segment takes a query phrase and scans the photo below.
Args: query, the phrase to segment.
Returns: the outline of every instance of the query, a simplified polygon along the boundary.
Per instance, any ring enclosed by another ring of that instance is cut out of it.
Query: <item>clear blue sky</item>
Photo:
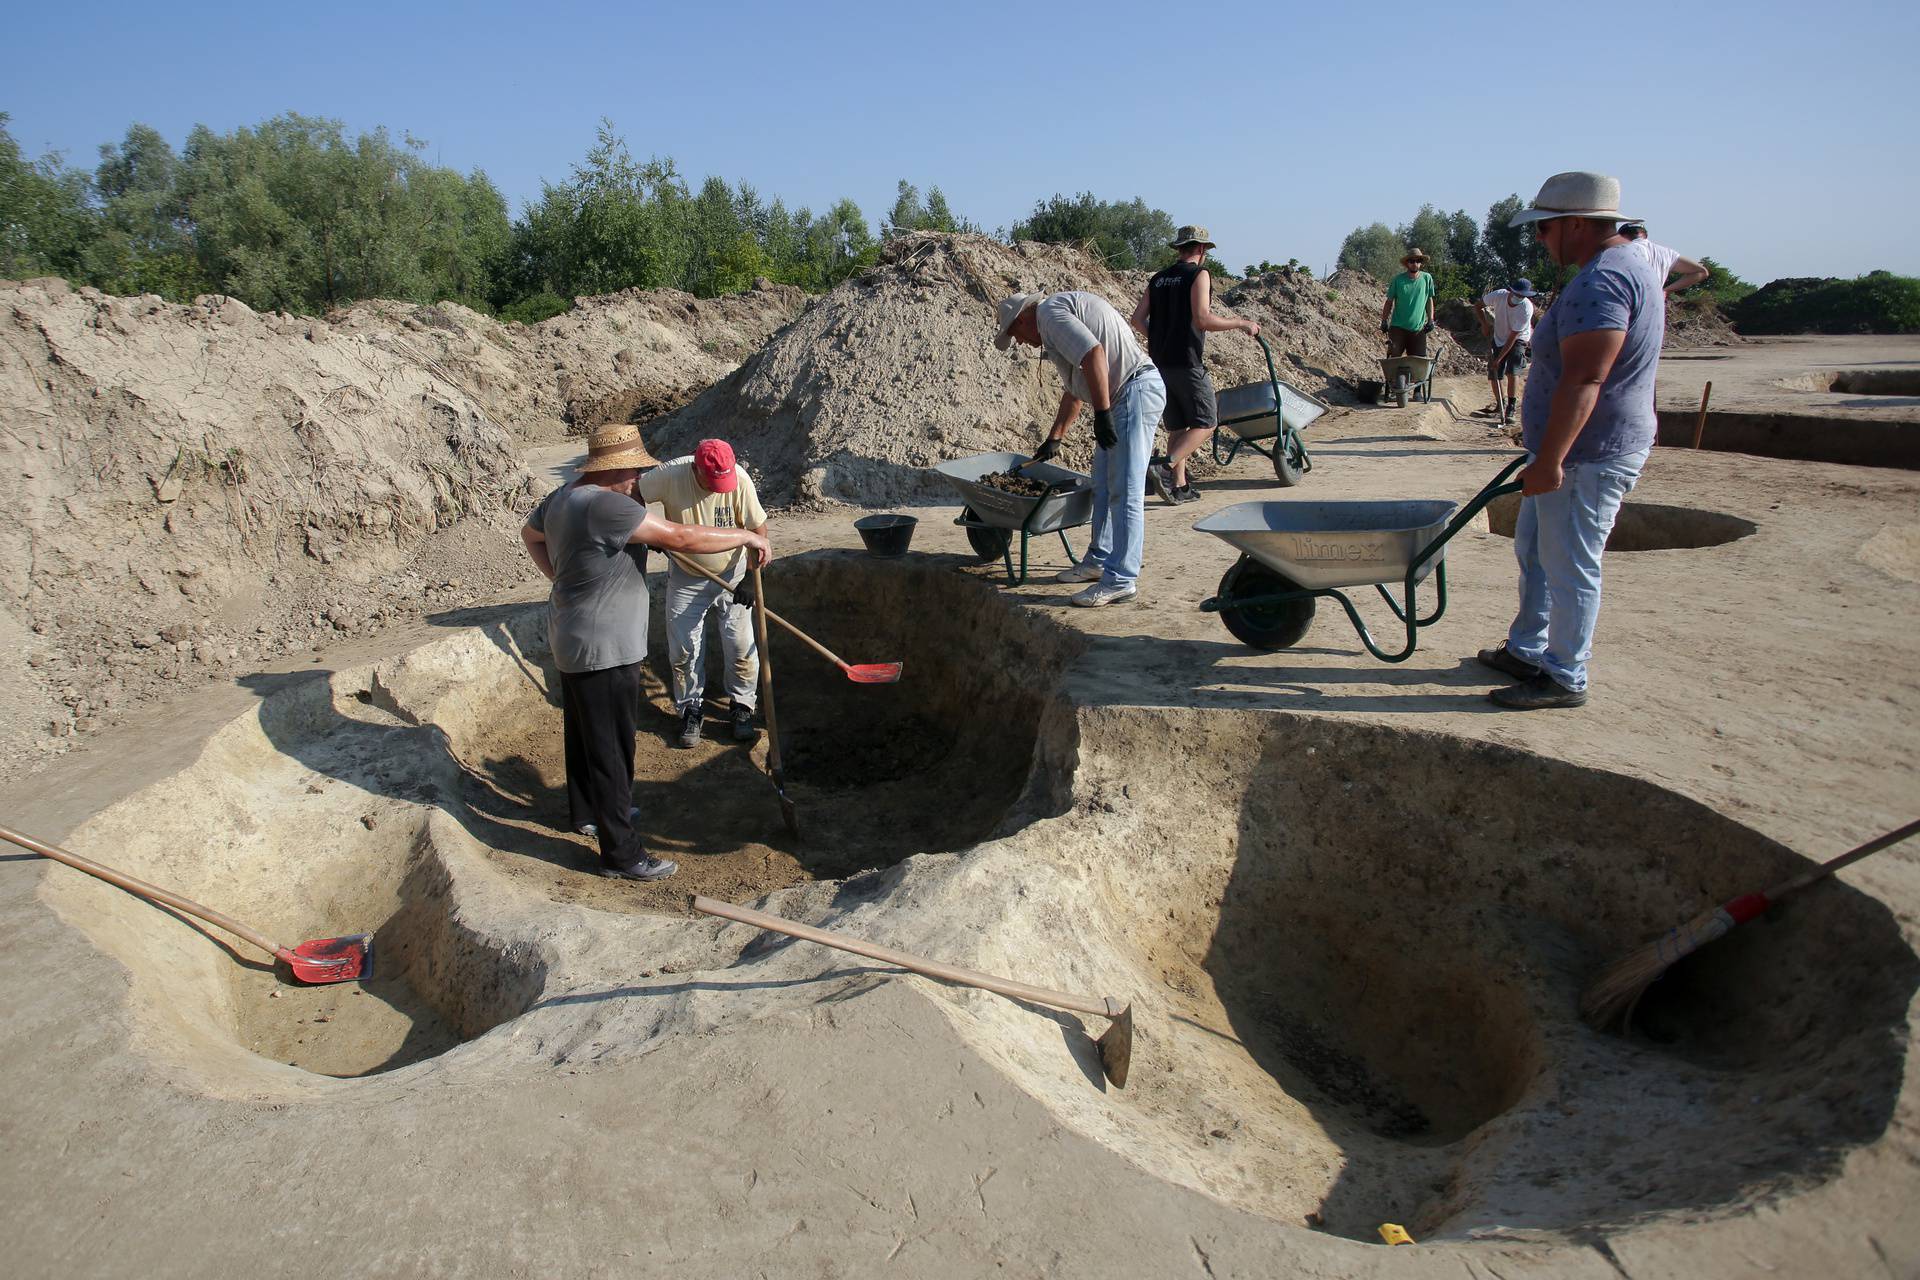
[[[428,139],[430,159],[487,173],[518,208],[587,153],[602,115],[612,119],[637,156],[671,155],[695,182],[712,172],[817,209],[850,195],[878,228],[899,178],[943,188],[955,210],[990,229],[1009,225],[1054,191],[1146,200],[1178,221],[1207,223],[1231,267],[1266,258],[1326,266],[1354,225],[1407,220],[1423,200],[1474,213],[1563,169],[1596,168],[1622,178],[1628,214],[1647,218],[1655,238],[1695,257],[1709,254],[1755,282],[1785,275],[1848,275],[1879,267],[1920,275],[1920,4],[1622,4],[1612,20],[1601,5],[1240,3],[1144,6],[678,3],[368,4],[337,0],[324,6],[53,4],[14,9],[0,107],[22,149],[92,166],[98,145],[144,121],[179,145],[196,122],[222,132],[291,110]]]

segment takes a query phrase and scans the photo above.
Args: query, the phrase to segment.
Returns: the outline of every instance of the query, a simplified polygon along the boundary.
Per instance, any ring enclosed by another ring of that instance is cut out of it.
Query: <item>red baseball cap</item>
[[[700,441],[693,454],[693,468],[704,488],[717,493],[731,492],[737,487],[738,479],[734,451],[726,441],[714,439]]]

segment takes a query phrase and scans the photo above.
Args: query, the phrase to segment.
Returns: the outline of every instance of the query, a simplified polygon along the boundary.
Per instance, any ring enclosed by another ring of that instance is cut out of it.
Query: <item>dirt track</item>
[[[1583,1031],[1566,1005],[1597,958],[1704,905],[1910,817],[1920,695],[1914,580],[1896,573],[1920,495],[1914,473],[1659,450],[1639,491],[1648,545],[1735,520],[1752,531],[1700,547],[1615,550],[1588,709],[1520,717],[1490,711],[1470,651],[1498,636],[1511,605],[1511,546],[1492,523],[1449,550],[1450,610],[1405,666],[1374,663],[1331,610],[1286,654],[1249,652],[1197,608],[1231,558],[1188,524],[1224,502],[1275,496],[1263,461],[1240,462],[1193,508],[1151,507],[1141,603],[1092,613],[1064,608],[1065,587],[994,588],[946,513],[924,508],[910,561],[880,565],[848,552],[778,565],[769,585],[852,659],[904,658],[907,698],[881,721],[958,744],[863,797],[821,783],[860,762],[858,691],[787,651],[795,761],[818,761],[802,815],[823,843],[782,853],[776,808],[758,804],[759,829],[698,834],[691,813],[661,829],[743,896],[787,883],[778,911],[1056,987],[1130,993],[1141,1009],[1140,1055],[1127,1093],[1103,1092],[1078,1023],[701,920],[584,877],[589,851],[555,830],[537,615],[507,600],[440,618],[409,657],[390,644],[326,657],[332,679],[262,676],[200,705],[105,736],[5,803],[19,823],[297,934],[383,927],[401,987],[260,1019],[244,1003],[290,1000],[191,929],[101,888],[31,862],[0,867],[0,923],[17,938],[0,1069],[8,1081],[9,1233],[25,1271],[203,1273],[216,1240],[237,1269],[272,1268],[293,1240],[312,1264],[372,1270],[912,1273],[1174,1274],[1422,1275],[1441,1267],[1520,1275],[1908,1274],[1920,1265],[1911,1030],[1920,854],[1892,851],[1722,949],[1651,1012],[1650,1038],[1628,1045]],[[1439,406],[1342,414],[1314,434],[1316,468],[1296,497],[1466,497],[1498,467],[1503,450]],[[343,1072],[412,1061],[364,1080],[334,1081],[247,1053],[246,1029],[300,1040],[359,1016],[364,1050]],[[691,794],[751,796],[748,763],[717,739],[689,756],[649,749],[649,768],[693,771]],[[858,546],[845,511],[779,521],[780,550]],[[1402,1221],[1428,1244],[1394,1251],[1363,1242],[1380,1221]],[[75,1236],[71,1206],[86,1201],[112,1226]],[[872,810],[864,832],[834,826],[859,796]],[[750,876],[729,865],[757,841],[770,854]],[[1484,387],[1464,378],[1442,388],[1468,408]],[[977,767],[997,749],[1010,781]]]

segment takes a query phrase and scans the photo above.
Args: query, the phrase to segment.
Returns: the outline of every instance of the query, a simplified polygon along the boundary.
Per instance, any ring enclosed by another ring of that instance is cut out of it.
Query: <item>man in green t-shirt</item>
[[[1402,260],[1404,270],[1389,282],[1381,317],[1381,328],[1388,336],[1387,357],[1406,355],[1426,357],[1428,353],[1427,334],[1433,326],[1435,311],[1435,286],[1432,276],[1423,269],[1426,259],[1424,252],[1417,247],[1410,250]]]

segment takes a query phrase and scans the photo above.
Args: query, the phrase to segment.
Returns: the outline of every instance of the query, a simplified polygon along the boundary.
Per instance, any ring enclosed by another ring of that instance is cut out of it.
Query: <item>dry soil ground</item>
[[[1290,651],[1249,651],[1200,609],[1232,555],[1191,521],[1231,502],[1281,497],[1262,459],[1236,462],[1193,508],[1152,505],[1140,602],[1089,614],[1049,582],[1003,590],[941,508],[921,508],[913,556],[883,563],[859,555],[847,510],[780,519],[769,598],[851,660],[904,659],[908,678],[890,691],[857,688],[785,643],[774,650],[804,835],[788,839],[750,753],[717,738],[686,754],[645,739],[638,792],[653,836],[688,868],[673,889],[612,887],[589,876],[590,851],[562,830],[541,616],[525,588],[128,718],[0,798],[8,821],[209,901],[286,938],[376,930],[383,976],[361,992],[296,988],[172,917],[32,858],[0,864],[6,1235],[18,1274],[228,1274],[310,1269],[397,1274],[1476,1276],[1912,1275],[1920,1271],[1920,1096],[1910,1023],[1920,978],[1920,852],[1890,850],[1707,953],[1658,995],[1632,1039],[1586,1031],[1570,1005],[1596,962],[1683,917],[1913,817],[1920,697],[1920,481],[1912,471],[1659,449],[1620,526],[1587,709],[1521,716],[1492,710],[1470,652],[1503,632],[1514,576],[1500,511],[1449,550],[1449,610],[1404,665],[1376,663],[1333,609]],[[1313,432],[1315,470],[1287,500],[1470,496],[1511,451],[1480,424],[1439,405],[1336,413]],[[687,886],[1001,973],[1134,1001],[1140,1040],[1128,1089],[1103,1085],[1081,1022],[683,913]],[[1730,351],[1745,396],[1819,395],[1765,384],[1863,360],[1845,344]],[[1671,361],[1662,402],[1698,403],[1698,366]],[[1389,1250],[1374,1230],[1403,1222],[1421,1243]],[[1484,388],[1461,378],[1441,388],[1470,409]],[[1917,343],[1875,356],[1916,368]]]

